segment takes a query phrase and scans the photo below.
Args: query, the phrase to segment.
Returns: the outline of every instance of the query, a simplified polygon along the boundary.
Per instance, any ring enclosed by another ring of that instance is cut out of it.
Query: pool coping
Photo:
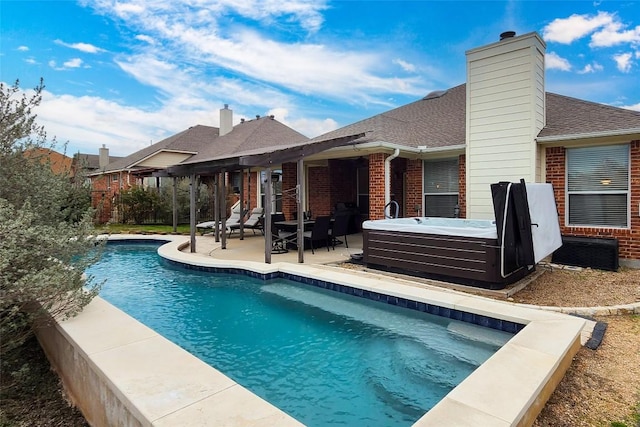
[[[116,235],[109,240],[162,240],[170,242],[159,247],[158,252],[161,257],[174,262],[202,267],[242,269],[263,275],[278,274],[301,276],[451,309],[525,325],[520,332],[413,425],[420,426],[432,425],[455,426],[502,426],[531,425],[569,366],[574,355],[588,339],[595,323],[586,319],[490,299],[484,297],[376,274],[307,264],[277,263],[267,264],[255,262],[217,259],[202,254],[183,252],[190,242],[186,236],[154,235]],[[59,372],[80,358],[90,369],[104,396],[104,388],[108,388],[113,396],[100,405],[83,402],[90,393],[85,388],[72,385],[74,378],[62,372],[61,377],[71,396],[90,422],[92,415],[84,411],[99,412],[93,419],[100,421],[120,410],[140,425],[166,426],[173,425],[298,425],[302,424],[217,371],[98,297],[77,317],[57,323],[54,328],[71,344],[73,356],[71,362],[55,352],[63,348],[45,336],[40,338],[50,359]]]

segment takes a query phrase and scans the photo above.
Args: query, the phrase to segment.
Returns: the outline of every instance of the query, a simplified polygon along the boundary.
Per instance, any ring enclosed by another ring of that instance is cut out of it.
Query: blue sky
[[[101,0],[59,1],[1,0],[0,5],[0,81],[10,84],[19,78],[23,89],[33,88],[43,76],[47,88],[42,104],[37,111],[39,123],[61,143],[68,142],[67,153],[95,153],[104,143],[113,155],[125,155],[197,124],[219,126],[219,109],[226,103],[234,112],[234,121],[270,114],[310,138],[418,99],[433,90],[450,88],[465,82],[465,51],[497,41],[501,32],[511,29],[519,34],[537,31],[547,43],[546,70],[546,91],[640,111],[640,1],[409,1],[207,0]]]

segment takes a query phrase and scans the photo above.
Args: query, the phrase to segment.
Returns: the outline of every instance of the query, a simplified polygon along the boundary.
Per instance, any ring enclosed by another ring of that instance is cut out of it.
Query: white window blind
[[[450,159],[424,161],[424,215],[431,217],[454,217],[458,205],[459,187],[458,158]]]
[[[613,145],[607,146],[576,148],[567,149],[567,180],[568,224],[576,226],[594,226],[627,227],[629,222],[628,213],[629,187],[629,145]]]

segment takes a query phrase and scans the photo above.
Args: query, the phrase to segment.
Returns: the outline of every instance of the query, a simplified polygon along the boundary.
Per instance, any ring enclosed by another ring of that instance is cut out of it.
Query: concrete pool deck
[[[185,251],[189,236],[163,236],[117,235],[113,239],[157,239],[171,241],[159,249],[160,256],[176,262],[205,267],[241,268],[263,274],[277,272],[313,278],[526,325],[520,332],[417,422],[416,426],[521,426],[531,425],[569,366],[574,355],[590,336],[594,322],[572,316],[529,308],[399,278],[323,265],[349,259],[350,254],[360,251],[356,238],[348,240],[350,248],[320,249],[314,254],[306,250],[304,264],[297,263],[297,251],[272,256],[272,264],[264,264],[264,240],[259,236],[229,239],[228,249],[222,250],[211,236],[197,236],[197,253]],[[221,426],[302,425],[283,412],[101,299],[97,298],[76,318],[56,323],[39,334],[39,339],[74,402],[92,425],[147,425],[152,426],[207,425]]]

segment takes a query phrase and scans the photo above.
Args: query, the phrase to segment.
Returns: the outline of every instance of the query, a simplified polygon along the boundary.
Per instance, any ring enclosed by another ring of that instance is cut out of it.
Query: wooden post
[[[303,175],[304,171],[303,160],[301,157],[297,162],[297,180],[296,191],[297,221],[298,222],[297,229],[298,255],[298,263],[304,263],[304,219],[303,202],[302,198],[304,193],[304,179]]]
[[[270,264],[271,262],[272,236],[271,230],[272,216],[272,188],[270,178],[271,180],[271,167],[269,166],[266,170],[267,182],[265,185],[265,219],[264,223],[265,241],[265,263]]]
[[[190,252],[195,254],[196,250],[196,199],[195,194],[196,190],[195,175],[193,172],[190,176]]]

